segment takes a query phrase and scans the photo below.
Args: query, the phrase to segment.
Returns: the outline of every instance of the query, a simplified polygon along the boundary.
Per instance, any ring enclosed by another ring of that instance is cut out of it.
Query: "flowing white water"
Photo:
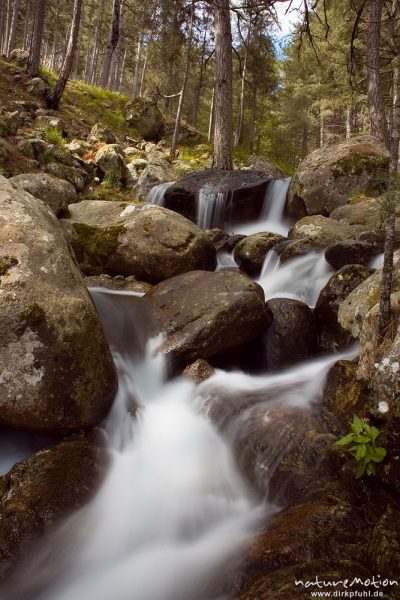
[[[286,236],[289,229],[289,223],[284,222],[284,214],[288,190],[290,184],[291,178],[284,179],[274,179],[270,181],[267,187],[262,211],[258,220],[250,222],[238,224],[233,227],[233,232],[248,235],[262,231],[266,231],[280,234]]]
[[[283,298],[289,298],[303,301],[311,307],[315,307],[320,291],[324,287],[334,271],[326,261],[324,256],[324,252],[314,252],[281,263],[280,258],[274,250],[271,250],[266,257],[258,283],[263,287],[265,294],[267,300],[278,297]]]
[[[160,206],[164,206],[164,199],[165,193],[175,182],[165,182],[167,183],[162,183],[153,187],[149,192],[146,199],[147,203],[155,204]]]
[[[217,191],[213,185],[206,185],[198,191],[197,202],[197,213],[196,222],[199,227],[204,230],[221,226],[226,218],[227,208],[227,203],[230,197],[230,194],[226,192]]]

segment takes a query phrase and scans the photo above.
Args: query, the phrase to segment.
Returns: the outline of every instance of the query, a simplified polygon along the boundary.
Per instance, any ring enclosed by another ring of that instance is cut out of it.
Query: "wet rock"
[[[150,312],[153,324],[152,328],[155,335],[162,332],[167,336],[161,346],[161,351],[166,354],[174,370],[185,367],[189,363],[200,358],[207,360],[223,354],[260,335],[269,325],[270,317],[264,303],[264,294],[262,288],[244,276],[233,272],[210,272],[194,271],[170,279],[156,286],[153,291],[146,295],[143,299]]]
[[[96,276],[89,276],[85,277],[86,284],[88,288],[94,288],[99,287],[114,290],[118,290],[137,293],[140,294],[144,294],[152,290],[154,288],[151,284],[141,281],[136,280],[133,276],[123,277],[118,276],[114,278],[106,274]]]
[[[0,408],[0,424],[37,432],[60,434],[92,427],[101,422],[110,408],[116,389],[116,377],[110,353],[93,305],[77,268],[72,258],[61,227],[55,216],[46,205],[22,190],[17,190],[4,178],[0,178],[0,239],[2,268],[0,278]]]
[[[213,367],[206,361],[202,359],[199,359],[194,362],[186,367],[183,371],[183,375],[189,377],[196,383],[200,383],[212,376],[215,371]]]
[[[265,258],[269,251],[277,244],[285,239],[284,236],[267,232],[261,232],[246,237],[237,243],[234,248],[234,257],[236,262],[241,269],[252,277],[256,277],[260,274]]]
[[[110,129],[100,123],[96,123],[92,128],[88,137],[88,142],[93,143],[99,142],[103,142],[106,144],[116,144],[116,138]]]
[[[144,140],[154,141],[158,141],[163,137],[165,129],[165,121],[163,116],[157,105],[153,100],[146,98],[138,98],[128,103],[126,109],[126,121],[128,124],[136,129]]]
[[[77,439],[72,438],[61,443],[40,451],[14,466],[8,474],[0,478],[0,579],[4,579],[13,570],[19,557],[27,552],[30,545],[45,533],[46,529],[58,522],[73,511],[79,508],[90,499],[97,488],[104,473],[107,460],[105,451],[94,446],[83,437]]]
[[[288,204],[289,213],[300,219],[306,215],[320,215],[329,216],[334,209],[347,203],[351,195],[360,192],[370,194],[375,191],[376,182],[387,176],[389,163],[388,153],[385,147],[375,138],[371,136],[362,136],[349,139],[334,145],[316,150],[305,158],[299,166],[293,178],[289,189]]]
[[[246,166],[252,170],[265,173],[271,177],[280,179],[285,177],[285,175],[278,165],[271,161],[265,156],[261,155],[251,155],[246,162]]]
[[[88,275],[107,273],[114,275],[134,276],[138,279],[151,283],[156,283],[175,275],[196,269],[214,270],[216,263],[215,249],[204,234],[190,222],[169,210],[153,205],[134,205],[121,202],[95,201],[85,201],[69,206],[69,217],[62,222],[81,268]]]
[[[397,579],[400,568],[400,512],[388,506],[378,520],[374,527],[372,532],[368,549],[370,555],[377,573],[385,573],[384,577]]]
[[[32,173],[28,174],[23,174],[15,176],[9,179],[10,183],[19,189],[23,189],[42,201],[52,209],[56,216],[63,215],[67,211],[68,205],[78,201],[78,197],[75,189],[72,184],[65,180],[56,178],[46,173],[41,173],[35,174]]]
[[[139,178],[136,184],[132,189],[132,197],[137,199],[146,200],[151,189],[155,186],[175,180],[177,176],[175,171],[169,162],[163,159],[159,159],[151,164],[147,163],[143,166],[143,159],[136,159],[130,164],[133,164],[136,174]]]
[[[110,177],[123,184],[126,182],[129,175],[125,161],[125,156],[121,148],[118,144],[107,144],[99,149],[96,154],[94,159],[97,166],[105,177]]]
[[[358,365],[356,361],[339,360],[331,368],[328,374],[323,393],[323,403],[326,408],[338,418],[343,428],[347,430],[355,415],[363,414],[367,396],[367,389],[365,385],[357,379],[357,371]],[[342,429],[336,432],[341,433]]]
[[[212,203],[218,194],[225,196],[223,210],[213,222],[207,223],[205,227],[220,227],[226,223],[255,220],[259,217],[264,203],[265,194],[270,178],[265,174],[252,171],[231,171],[206,170],[202,171],[193,171],[186,174],[166,191],[164,199],[166,207],[183,215],[196,223],[198,216],[198,197],[201,189],[206,191],[204,203]]]
[[[351,226],[323,216],[317,215],[302,218],[289,230],[288,238],[292,240],[306,239],[312,241],[317,246],[321,247],[334,243],[332,242],[354,239],[365,230],[360,226]]]
[[[314,312],[315,322],[319,338],[320,349],[328,351],[334,351],[347,345],[354,339],[349,332],[340,325],[338,319],[339,308],[341,304],[345,299],[357,286],[370,277],[374,271],[361,265],[354,264],[343,267],[333,275],[325,286],[321,291]]]
[[[266,336],[265,347],[266,364],[270,370],[279,370],[306,359],[316,354],[318,350],[318,340],[312,311],[305,303],[291,299],[278,298],[267,301],[267,306],[272,314],[272,323]]]
[[[383,251],[382,245],[375,244],[364,241],[345,240],[331,245],[326,249],[325,256],[327,262],[336,269],[340,269],[346,265],[353,265],[355,264],[367,266],[373,257]]]

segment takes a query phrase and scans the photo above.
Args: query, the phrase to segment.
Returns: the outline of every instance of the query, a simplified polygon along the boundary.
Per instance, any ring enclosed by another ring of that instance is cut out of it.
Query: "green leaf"
[[[385,448],[381,447],[377,447],[379,448],[375,448],[375,450],[372,456],[372,460],[377,463],[380,462],[382,462],[386,456],[387,452]]]
[[[365,444],[369,442],[370,442],[370,438],[368,436],[362,435],[358,435],[353,438],[355,442]]]
[[[381,431],[375,427],[373,426],[371,426],[370,431],[371,438],[373,442],[374,442],[381,433]]]
[[[357,416],[355,415],[353,419],[353,423],[352,423],[351,427],[356,434],[357,432],[357,434],[361,432],[363,428],[363,423],[361,419]]]
[[[366,471],[367,475],[371,476],[371,475],[375,474],[375,465],[372,463],[368,463],[366,467]]]
[[[363,462],[360,462],[358,465],[356,473],[356,478],[361,478],[365,471],[365,466]]]
[[[357,461],[361,461],[360,460],[365,457],[367,449],[365,445],[364,444],[360,444],[357,449],[355,457]]]
[[[337,445],[345,445],[350,443],[354,441],[354,434],[350,433],[352,434],[347,434],[347,435],[341,438],[334,443]]]

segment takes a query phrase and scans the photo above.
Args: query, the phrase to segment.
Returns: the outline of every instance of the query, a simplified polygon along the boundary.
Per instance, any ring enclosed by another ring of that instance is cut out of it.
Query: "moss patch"
[[[45,318],[45,311],[38,304],[34,303],[35,304],[30,305],[22,312],[21,319],[23,321],[29,326],[33,326],[37,325],[42,322]]]
[[[127,231],[123,225],[114,225],[107,227],[97,227],[81,223],[74,223],[73,226],[78,238],[72,241],[72,245],[77,259],[80,264],[83,271],[89,274],[98,274],[97,267],[105,268],[109,257],[116,252],[119,242],[119,236]]]
[[[383,176],[387,173],[389,162],[389,158],[385,156],[373,155],[366,153],[356,152],[344,157],[336,162],[336,163],[332,168],[332,173],[335,178],[352,175],[360,175],[364,172],[378,175],[381,170]]]

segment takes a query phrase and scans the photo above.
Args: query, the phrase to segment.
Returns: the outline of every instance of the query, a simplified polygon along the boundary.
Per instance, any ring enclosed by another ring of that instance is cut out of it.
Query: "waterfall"
[[[310,307],[314,307],[318,299],[320,292],[334,272],[325,260],[324,251],[312,252],[303,256],[297,257],[282,263],[280,258],[273,249],[266,256],[258,282],[264,289],[266,300],[278,297],[283,298],[290,298],[306,302]]]
[[[230,196],[228,192],[224,192],[216,191],[215,186],[209,184],[200,189],[197,196],[197,215],[196,222],[199,228],[204,230],[223,226],[224,222],[226,219],[226,209],[227,201]]]
[[[268,184],[266,191],[262,210],[259,218],[255,221],[241,223],[233,227],[234,233],[239,233],[247,235],[264,231],[276,233],[287,236],[289,228],[289,224],[284,222],[284,214],[288,189],[290,184],[291,178],[284,179],[272,179]]]
[[[147,195],[146,202],[160,206],[164,206],[164,199],[165,193],[175,182],[166,182],[155,186],[151,188]]]

